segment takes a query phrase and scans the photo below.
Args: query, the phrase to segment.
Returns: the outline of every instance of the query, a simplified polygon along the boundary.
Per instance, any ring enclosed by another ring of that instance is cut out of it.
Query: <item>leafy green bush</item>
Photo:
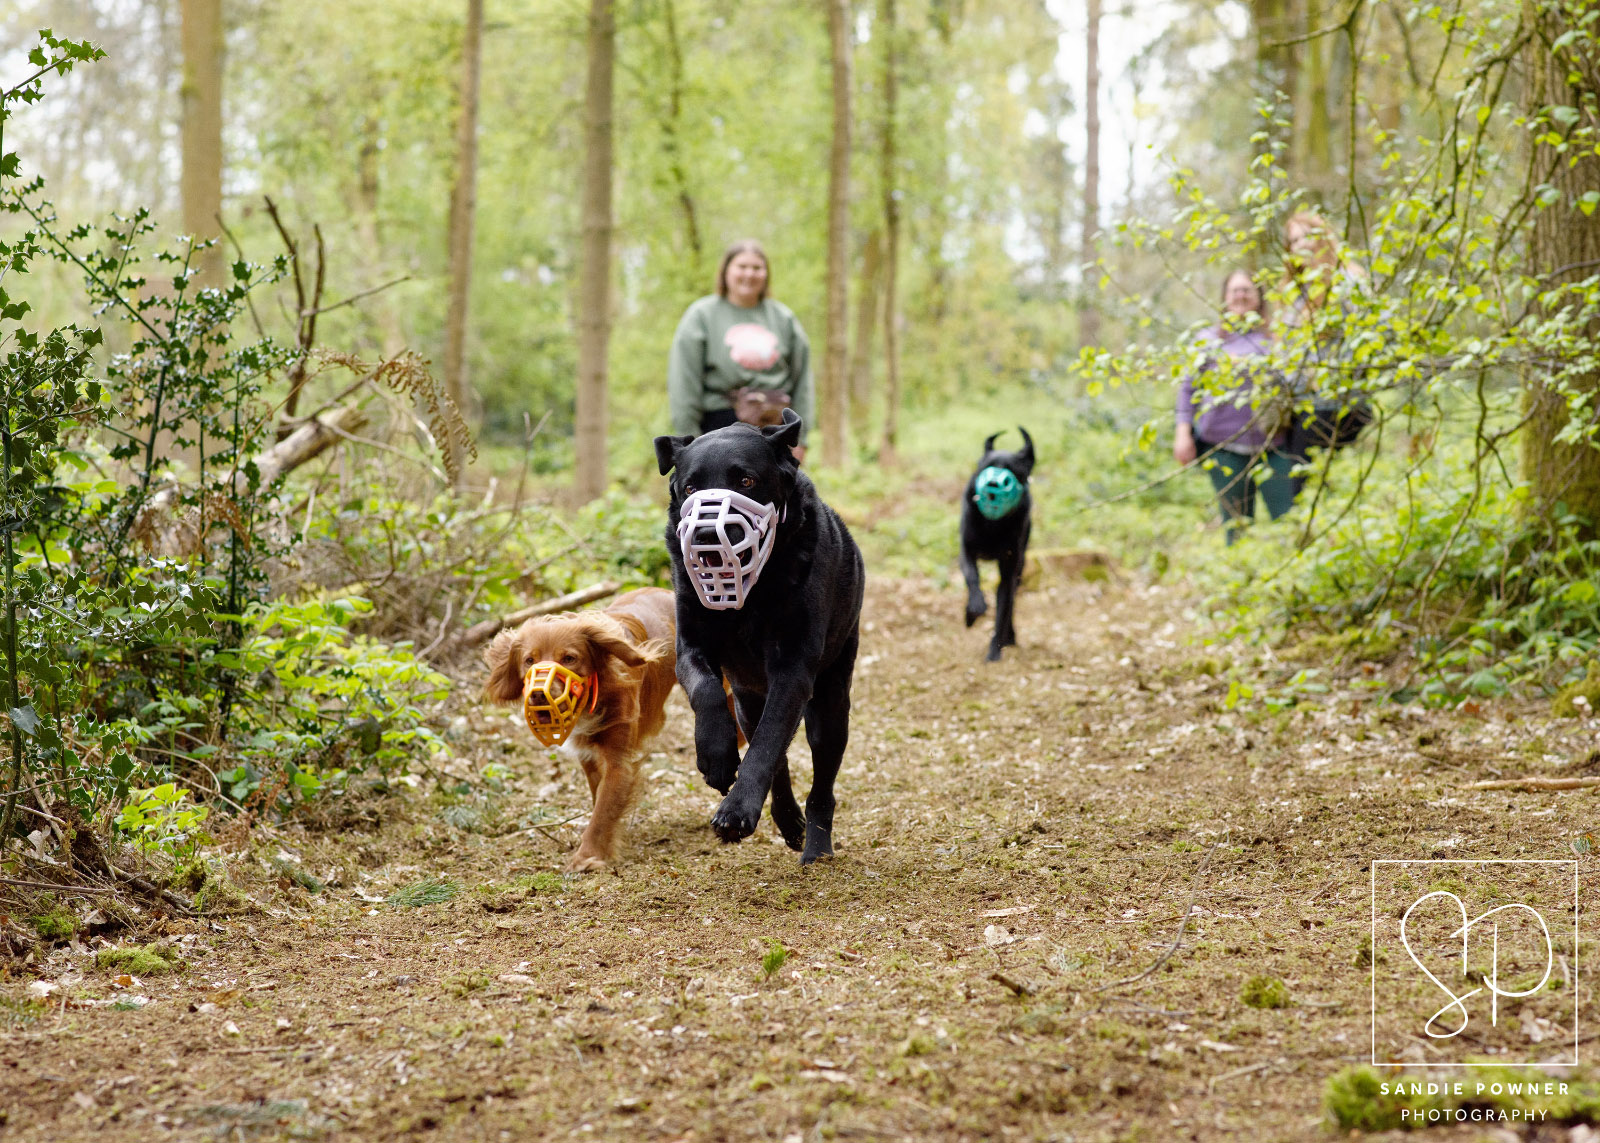
[[[209,808],[192,804],[189,791],[170,782],[151,789],[133,791],[128,802],[118,816],[115,823],[117,830],[130,836],[136,846],[147,853],[161,851],[181,863],[192,859],[196,847],[201,841],[200,827],[209,814]]]

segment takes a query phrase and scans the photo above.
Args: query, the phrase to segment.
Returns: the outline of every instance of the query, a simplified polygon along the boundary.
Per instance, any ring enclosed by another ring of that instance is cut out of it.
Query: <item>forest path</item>
[[[1523,721],[1372,706],[1347,692],[1322,697],[1326,710],[1226,712],[1216,652],[1189,645],[1181,595],[1172,587],[1065,581],[1019,597],[1019,646],[999,666],[982,663],[987,626],[963,630],[959,589],[880,579],[869,586],[851,746],[839,784],[837,859],[803,870],[766,821],[743,845],[717,844],[706,825],[717,800],[694,770],[690,713],[678,692],[618,869],[585,877],[556,876],[575,839],[588,794],[579,773],[558,774],[506,711],[471,704],[454,730],[464,784],[454,797],[375,798],[351,806],[343,827],[256,833],[234,863],[243,884],[271,913],[165,924],[186,951],[188,971],[123,987],[64,950],[46,965],[71,1000],[25,1026],[0,1026],[0,1106],[7,1138],[31,1140],[346,1138],[659,1140],[1305,1138],[1321,1133],[1323,1080],[1368,1052],[1368,970],[1357,963],[1369,913],[1367,864],[1373,856],[1558,856],[1577,825],[1571,795],[1461,794],[1459,785],[1536,733]],[[1263,973],[1287,982],[1291,1006],[1261,1010],[1241,1003],[1243,982]],[[267,868],[286,857],[330,880],[328,892],[311,897]],[[1158,961],[1191,902],[1198,908],[1178,951],[1146,980],[1097,991]],[[431,880],[459,888],[452,900],[404,908],[392,894]],[[472,782],[489,760],[509,768],[503,792]],[[761,967],[772,940],[789,954],[768,978]],[[799,790],[810,782],[802,738],[794,753]],[[1432,1138],[1477,1138],[1468,1128],[1442,1128]]]

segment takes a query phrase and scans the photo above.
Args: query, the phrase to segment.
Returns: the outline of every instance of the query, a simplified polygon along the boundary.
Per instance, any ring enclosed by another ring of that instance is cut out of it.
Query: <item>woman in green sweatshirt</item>
[[[794,450],[798,459],[805,458],[805,435],[814,421],[815,405],[809,342],[801,325],[789,307],[769,297],[770,269],[764,250],[755,240],[744,240],[731,245],[722,258],[716,280],[716,293],[699,299],[688,308],[674,336],[668,368],[668,393],[673,432],[682,435],[697,435],[735,423],[734,392],[741,389],[768,391],[775,395],[768,408],[787,402],[802,419],[802,444]]]

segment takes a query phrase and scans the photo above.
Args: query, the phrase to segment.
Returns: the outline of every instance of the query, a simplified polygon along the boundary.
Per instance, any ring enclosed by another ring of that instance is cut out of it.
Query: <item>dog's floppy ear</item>
[[[994,443],[1001,433],[997,432],[985,438],[981,456],[987,456],[993,451]]]
[[[492,701],[507,703],[514,701],[522,696],[522,681],[519,673],[518,650],[519,630],[501,630],[485,650],[483,656],[490,669],[490,674],[485,686],[485,692]]]
[[[579,615],[583,633],[597,653],[610,656],[631,667],[641,666],[648,661],[646,656],[628,639],[622,626],[613,618],[602,613],[589,613]]]
[[[1019,425],[1018,429],[1025,442],[1025,446],[1018,454],[1018,475],[1025,480],[1031,475],[1031,471],[1035,461],[1035,455],[1033,441],[1026,429]]]
[[[679,436],[662,435],[655,438],[654,443],[660,474],[665,476],[676,466],[679,453],[695,438],[691,435]]]
[[[802,425],[802,418],[791,408],[784,408],[783,413],[783,422],[779,425],[763,427],[759,430],[768,441],[776,445],[783,446],[784,456],[790,455],[788,451],[799,444]]]

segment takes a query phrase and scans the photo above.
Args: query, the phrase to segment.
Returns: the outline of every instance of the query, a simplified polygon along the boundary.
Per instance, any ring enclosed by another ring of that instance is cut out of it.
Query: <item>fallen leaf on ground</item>
[[[984,943],[990,947],[996,947],[1014,942],[1017,938],[1012,935],[1005,927],[997,925],[988,925],[984,931]]]

